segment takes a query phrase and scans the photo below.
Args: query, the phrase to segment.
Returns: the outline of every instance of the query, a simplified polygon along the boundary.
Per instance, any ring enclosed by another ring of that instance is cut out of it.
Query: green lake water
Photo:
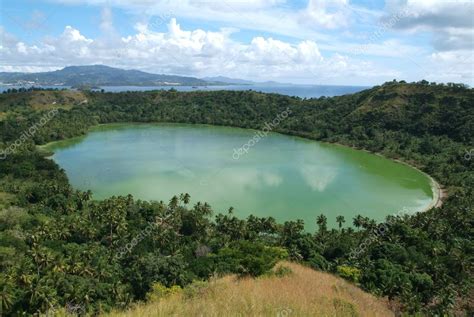
[[[401,210],[418,211],[425,209],[433,199],[430,179],[424,174],[408,166],[366,152],[274,133],[260,139],[241,156],[234,152],[245,144],[251,145],[257,131],[225,127],[177,124],[115,124],[96,127],[85,137],[50,144],[46,147],[54,152],[53,159],[65,170],[73,186],[78,189],[91,189],[96,200],[116,195],[130,194],[139,199],[168,201],[172,196],[181,193],[190,193],[193,203],[200,201],[210,203],[215,212],[226,212],[232,205],[236,216],[245,217],[251,214],[258,216],[272,216],[280,222],[288,220],[304,219],[307,230],[314,230],[316,216],[323,213],[328,217],[329,226],[336,227],[336,215],[344,215],[348,227],[357,214],[380,220]]]

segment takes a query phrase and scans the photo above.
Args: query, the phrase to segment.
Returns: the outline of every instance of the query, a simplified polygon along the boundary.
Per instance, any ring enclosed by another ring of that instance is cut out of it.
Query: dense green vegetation
[[[216,273],[263,274],[279,259],[286,257],[318,269],[339,274],[375,294],[390,297],[403,311],[436,314],[455,312],[473,313],[472,299],[473,253],[474,157],[467,156],[474,147],[474,125],[473,90],[457,85],[434,85],[423,82],[414,84],[391,82],[355,94],[331,98],[305,99],[253,92],[226,91],[181,93],[168,91],[109,93],[86,92],[87,103],[78,103],[64,109],[60,91],[32,91],[0,95],[0,145],[4,151],[0,161],[0,315],[15,315],[52,311],[60,307],[82,307],[90,313],[126,306],[132,301],[144,299],[155,281],[167,286],[189,284],[194,280],[205,279]],[[114,122],[167,122],[202,123],[261,129],[265,122],[270,122],[289,106],[291,114],[274,129],[279,132],[366,149],[409,162],[436,178],[449,194],[442,207],[412,216],[401,215],[389,217],[384,225],[361,216],[353,219],[338,219],[340,229],[328,229],[325,216],[317,216],[318,232],[306,232],[302,220],[278,224],[271,218],[237,219],[231,211],[215,214],[207,203],[190,204],[190,195],[181,194],[167,202],[148,202],[135,200],[131,197],[115,197],[102,201],[91,200],[91,193],[73,190],[63,172],[35,146],[47,142],[82,135],[93,125]],[[31,135],[20,140],[20,136],[51,110],[33,110],[31,106],[38,94],[49,94],[59,100],[57,113]]]

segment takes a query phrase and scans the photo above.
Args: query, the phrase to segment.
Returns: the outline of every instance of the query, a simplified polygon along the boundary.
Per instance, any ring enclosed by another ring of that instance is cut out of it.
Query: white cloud
[[[28,67],[35,70],[43,66],[47,71],[53,66],[60,67],[69,65],[102,64],[126,68],[134,68],[151,72],[199,76],[199,77],[220,75],[257,80],[282,80],[318,84],[336,82],[344,80],[349,76],[372,78],[385,73],[382,69],[377,71],[371,63],[358,61],[340,54],[323,57],[316,42],[308,40],[292,43],[264,37],[255,37],[247,44],[230,39],[233,30],[225,29],[215,32],[200,29],[192,30],[184,30],[173,17],[169,23],[167,32],[155,32],[149,29],[147,25],[137,24],[135,34],[112,41],[100,37],[96,39],[88,38],[75,28],[67,26],[59,36],[46,38],[40,45],[31,45],[18,41],[8,34],[1,34],[7,39],[1,48],[5,62],[0,69],[5,70],[24,69]],[[109,26],[107,31],[113,31]]]
[[[348,4],[349,6],[348,0],[309,0],[306,10],[303,13],[301,17],[302,18],[307,20],[308,24],[312,24],[321,27],[332,29],[349,25],[349,21],[351,13]]]
[[[407,0],[387,0],[386,10],[390,14],[394,14],[397,12],[406,12],[405,16],[392,26],[400,30],[406,30],[414,33],[426,31],[433,33],[433,45],[436,50],[442,51],[446,51],[462,49],[474,49],[474,34],[473,30],[474,26],[474,2],[471,0]]]
[[[59,39],[59,42],[62,42],[66,44],[81,43],[85,44],[89,44],[93,42],[93,40],[89,39],[88,39],[84,36],[77,30],[70,26],[66,26],[66,27],[63,33]]]
[[[50,69],[69,65],[102,64],[130,69],[139,69],[151,72],[198,76],[225,76],[256,80],[273,80],[289,82],[320,84],[375,84],[396,78],[416,81],[429,74],[433,80],[473,82],[472,64],[460,66],[456,58],[467,56],[472,48],[473,35],[469,7],[463,13],[459,6],[468,1],[445,2],[440,0],[387,0],[385,12],[355,6],[348,0],[308,0],[307,4],[297,9],[283,0],[229,0],[222,2],[207,0],[200,1],[182,0],[176,1],[126,0],[51,0],[59,3],[103,5],[100,25],[101,35],[95,38],[87,38],[76,28],[68,26],[59,36],[46,38],[36,45],[29,44],[22,39],[16,39],[0,27],[2,60],[0,70]],[[140,18],[134,33],[122,38],[114,29],[111,8],[122,8]],[[182,29],[174,17],[196,21],[217,22],[222,28],[216,31]],[[419,34],[433,33],[433,45],[439,52],[432,53],[428,46],[411,41]],[[235,34],[242,29],[251,30],[257,34],[263,31],[274,35],[257,36],[245,41],[237,41]],[[377,25],[377,20],[386,26],[375,32],[366,31]],[[293,40],[280,40],[278,35],[289,35]],[[420,67],[412,65],[394,69],[403,64],[408,65],[414,60]],[[354,25],[366,27],[363,32]],[[159,31],[167,24],[167,31]]]
[[[430,54],[429,60],[434,67],[430,68],[426,77],[429,80],[436,80],[446,82],[460,82],[472,84],[474,80],[474,58],[472,50],[455,50],[457,51],[442,52],[438,52]]]
[[[26,55],[28,53],[27,50],[27,49],[24,43],[23,42],[19,42],[16,44],[16,48],[18,52],[18,53]]]
[[[294,45],[271,38],[266,39],[262,37],[254,37],[251,43],[243,52],[244,57],[249,61],[269,65],[278,65],[283,66],[287,64],[291,65],[304,63],[309,65],[321,62],[323,58],[315,42],[311,41],[303,41],[296,45]]]
[[[474,1],[470,0],[386,0],[385,13],[380,20],[382,26],[386,26],[382,30],[385,36],[390,30],[391,36],[395,36],[399,38],[386,40],[379,38],[379,43],[372,41],[364,46],[365,50],[371,54],[382,56],[386,53],[392,51],[393,56],[399,56],[401,61],[406,61],[412,69],[408,78],[415,78],[443,82],[462,82],[472,85],[474,81],[474,73],[472,53],[474,49]],[[397,39],[405,38],[412,41],[426,36],[431,39],[431,46],[422,45],[418,47],[411,45],[404,45]]]
[[[346,0],[310,0],[304,8],[300,9],[291,8],[294,5],[283,0],[227,0],[223,1],[205,0],[186,0],[164,1],[140,0],[131,1],[119,0],[51,0],[58,3],[75,4],[80,5],[87,4],[101,6],[109,6],[124,9],[138,16],[156,19],[159,25],[164,18],[174,17],[182,19],[190,19],[208,22],[216,22],[228,26],[242,29],[269,32],[276,34],[295,37],[302,39],[311,38],[315,40],[331,40],[331,38],[322,32],[326,29],[332,29],[348,25],[349,5]]]
[[[112,33],[114,32],[113,21],[113,16],[110,7],[106,7],[102,9],[101,18],[101,22],[100,27],[103,33]]]
[[[306,183],[313,191],[324,192],[327,187],[332,183],[338,174],[337,169],[325,166],[319,165],[315,165],[303,164],[300,168],[300,173]]]

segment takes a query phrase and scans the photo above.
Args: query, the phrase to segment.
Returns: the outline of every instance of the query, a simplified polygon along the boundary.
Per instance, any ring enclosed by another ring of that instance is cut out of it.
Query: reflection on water
[[[310,188],[315,191],[323,192],[329,184],[333,182],[338,173],[336,169],[331,167],[327,167],[320,165],[303,165],[300,169],[300,173]]]

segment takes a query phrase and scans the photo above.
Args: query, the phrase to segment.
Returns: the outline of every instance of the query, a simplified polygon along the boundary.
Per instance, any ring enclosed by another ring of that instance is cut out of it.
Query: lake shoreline
[[[281,134],[282,135],[299,138],[303,140],[319,142],[323,144],[326,144],[348,148],[358,151],[362,151],[373,154],[388,160],[405,165],[419,172],[428,178],[430,182],[431,191],[433,196],[431,203],[422,209],[415,212],[425,212],[433,208],[440,208],[447,196],[447,192],[443,188],[432,176],[423,171],[418,167],[399,158],[391,158],[386,156],[379,152],[375,152],[350,145],[337,142],[331,142],[319,140],[306,136],[296,135],[291,132],[293,131],[271,131],[271,133]],[[247,128],[223,125],[201,124],[194,124],[175,122],[115,122],[113,123],[102,123],[89,127],[88,131],[83,135],[71,138],[49,142],[42,145],[37,145],[37,148],[43,151],[49,152],[46,158],[51,159],[54,154],[55,153],[47,148],[53,144],[86,136],[89,133],[100,127],[129,124],[136,125],[155,125],[180,124],[196,126],[221,127],[235,128],[244,130],[261,131],[254,128]]]
[[[379,152],[374,152],[366,149],[362,149],[351,145],[347,145],[342,143],[335,142],[317,141],[323,143],[336,145],[345,147],[349,147],[355,150],[363,151],[372,154],[376,155],[395,162],[408,166],[414,169],[423,174],[430,180],[430,184],[433,195],[432,201],[427,207],[417,212],[425,212],[433,208],[437,208],[441,207],[444,201],[448,196],[447,192],[438,181],[437,181],[430,175],[422,170],[418,167],[411,163],[406,162],[400,158],[391,158],[386,156]]]

